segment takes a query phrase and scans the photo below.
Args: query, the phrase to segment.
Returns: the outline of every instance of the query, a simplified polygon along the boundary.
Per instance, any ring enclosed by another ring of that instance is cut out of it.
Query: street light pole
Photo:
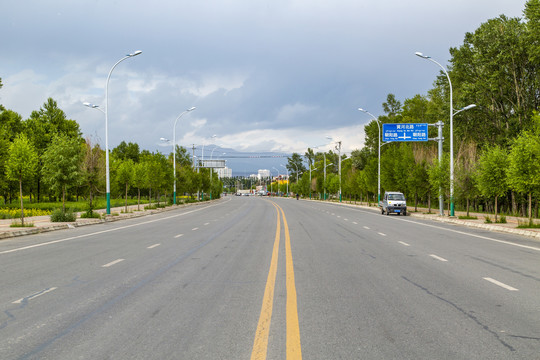
[[[105,93],[106,98],[105,119],[105,140],[106,162],[106,194],[107,204],[106,213],[110,216],[110,184],[109,161],[108,138],[108,112],[109,108],[108,103],[108,88],[109,82],[112,72],[117,65],[121,62],[127,59],[138,55],[143,52],[139,50],[127,55],[115,63],[111,69],[108,75],[106,83],[106,95]]]
[[[176,133],[176,125],[178,121],[185,113],[190,112],[196,109],[195,107],[191,107],[180,114],[176,119],[173,126],[173,172],[174,178],[173,176],[174,181],[173,190],[173,203],[175,206],[177,201],[176,188],[176,163],[175,158],[176,148],[175,150],[176,144],[176,139],[175,141]]]
[[[380,179],[380,160],[381,156],[380,153],[381,145],[380,141],[381,137],[381,132],[380,123],[378,119],[372,114],[366,110],[362,108],[358,108],[358,110],[363,112],[366,113],[372,117],[372,119],[376,121],[378,128],[379,133],[378,138],[378,204],[379,206],[381,200]]]
[[[429,60],[439,66],[443,71],[448,79],[450,91],[450,155],[450,216],[454,217],[454,162],[453,139],[453,116],[459,112],[475,107],[476,105],[472,104],[454,113],[453,104],[453,92],[451,80],[449,75],[446,69],[439,63],[430,57],[425,55],[420,52],[416,52],[415,55],[423,59]]]

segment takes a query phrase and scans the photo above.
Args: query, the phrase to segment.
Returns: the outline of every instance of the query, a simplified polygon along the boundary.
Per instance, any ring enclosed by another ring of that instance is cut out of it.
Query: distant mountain
[[[226,166],[232,170],[233,176],[248,176],[252,174],[257,174],[259,169],[269,169],[272,175],[283,174],[287,173],[285,166],[288,162],[287,158],[292,154],[273,152],[242,152],[229,148],[216,147],[215,145],[205,145],[204,154],[204,160],[217,159],[222,159],[226,160]],[[195,149],[195,156],[202,157],[202,147]]]

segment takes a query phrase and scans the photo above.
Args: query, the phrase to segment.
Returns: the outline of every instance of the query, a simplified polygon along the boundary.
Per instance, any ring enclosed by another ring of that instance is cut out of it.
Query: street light
[[[96,109],[100,111],[105,114],[105,111],[103,110],[97,105],[92,104],[88,102],[84,102],[83,105],[91,108]]]
[[[381,159],[380,150],[381,146],[380,142],[381,134],[380,121],[372,114],[366,110],[362,108],[358,108],[358,110],[363,112],[366,113],[372,117],[372,119],[376,121],[378,128],[379,133],[378,138],[378,202],[378,206],[380,203],[381,194],[380,185],[380,157]]]
[[[110,184],[109,161],[108,138],[108,112],[109,108],[108,103],[108,88],[109,82],[112,72],[117,65],[121,62],[127,59],[141,54],[143,51],[138,50],[133,53],[129,54],[122,58],[114,64],[109,73],[106,82],[105,96],[106,96],[105,121],[105,140],[106,162],[106,192],[107,204],[106,213],[110,216]]]
[[[469,105],[459,110],[454,113],[453,104],[453,92],[451,80],[447,71],[442,65],[433,59],[429,56],[427,56],[420,52],[416,52],[415,55],[423,59],[428,60],[434,63],[440,67],[443,71],[448,79],[450,91],[450,204],[451,202],[450,211],[450,216],[454,217],[454,163],[453,140],[453,116],[458,113],[462,111],[470,109],[475,107],[477,105],[473,104]]]
[[[176,119],[173,126],[173,145],[172,143],[173,149],[173,172],[174,178],[173,176],[174,181],[173,190],[173,204],[176,205],[176,198],[177,200],[176,191],[176,163],[175,158],[176,148],[176,142],[175,138],[176,134],[176,125],[178,121],[185,113],[190,112],[196,109],[195,107],[190,107],[192,108],[187,109],[180,114]]]

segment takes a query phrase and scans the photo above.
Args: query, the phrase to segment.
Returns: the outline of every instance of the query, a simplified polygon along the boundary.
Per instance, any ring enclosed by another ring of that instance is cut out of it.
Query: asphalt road
[[[229,197],[214,203],[139,218],[0,241],[0,359],[434,359],[540,359],[540,243],[529,239],[396,216],[382,216],[378,212],[327,203],[256,197]]]

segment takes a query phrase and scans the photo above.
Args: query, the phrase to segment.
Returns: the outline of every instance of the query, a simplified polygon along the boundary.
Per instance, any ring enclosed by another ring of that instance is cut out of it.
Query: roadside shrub
[[[540,228],[540,224],[533,221],[535,220],[532,219],[528,220],[524,220],[518,219],[518,224],[517,228]]]
[[[34,223],[32,222],[25,223],[24,226],[22,224],[20,220],[15,220],[11,223],[10,227],[34,227]]]
[[[54,210],[50,218],[52,223],[53,222],[72,222],[76,221],[76,215],[71,209],[63,213],[61,209],[56,209],[58,210]]]
[[[459,219],[464,220],[476,220],[479,219],[475,216],[458,216]]]
[[[488,216],[490,215],[486,215],[485,218],[485,222],[486,224],[490,224],[493,223],[490,217]]]

